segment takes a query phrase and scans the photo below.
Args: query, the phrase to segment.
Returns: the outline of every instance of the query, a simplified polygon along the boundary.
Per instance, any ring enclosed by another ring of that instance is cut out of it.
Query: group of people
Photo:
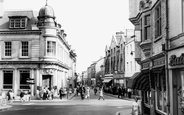
[[[6,92],[2,90],[1,89],[0,103],[2,106],[7,105],[7,103],[12,104],[12,102],[15,98],[14,94],[12,90],[9,90]]]
[[[53,100],[54,98],[54,92],[55,94],[54,88],[48,88],[47,86],[42,88],[38,91],[38,97],[42,100]]]
[[[85,99],[85,98],[89,100],[90,98],[90,90],[91,92],[90,87],[87,86],[86,88],[84,85],[78,85],[76,89],[76,95],[77,97],[80,93],[81,99],[81,100]],[[102,98],[104,101],[105,99],[103,93],[103,87],[99,87],[99,96],[98,100],[100,100]],[[94,90],[94,95],[97,95],[98,90],[97,87],[93,87],[92,89]]]
[[[132,90],[128,88],[123,87],[125,86],[120,87],[122,86],[118,86],[118,98],[125,98],[126,97],[131,98]]]
[[[111,86],[105,87],[104,91],[107,93],[112,93],[110,94],[116,95],[117,93],[118,97],[119,98],[126,98],[124,97],[131,98],[132,96],[132,90],[131,89],[126,87],[123,85],[121,86]]]

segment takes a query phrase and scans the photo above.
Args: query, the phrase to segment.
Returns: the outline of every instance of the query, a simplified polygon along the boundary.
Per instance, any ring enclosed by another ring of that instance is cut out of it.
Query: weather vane
[[[48,2],[48,1],[49,0],[46,0],[46,6]]]

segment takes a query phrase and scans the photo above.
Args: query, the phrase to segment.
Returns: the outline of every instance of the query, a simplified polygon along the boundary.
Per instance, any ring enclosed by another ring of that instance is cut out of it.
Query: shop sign
[[[182,53],[181,56],[177,57],[175,56],[177,55],[171,55],[169,59],[170,61],[169,65],[172,66],[184,65],[184,53]]]

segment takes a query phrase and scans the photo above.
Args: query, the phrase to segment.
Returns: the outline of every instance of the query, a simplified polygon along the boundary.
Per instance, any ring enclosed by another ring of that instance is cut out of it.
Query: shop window
[[[28,70],[20,70],[20,89],[29,89],[30,88],[28,83],[27,85],[27,79],[30,78],[30,71]]]
[[[156,86],[155,84],[156,88],[156,106],[157,110],[164,112],[166,112],[166,84],[165,80],[166,80],[164,75],[160,74],[155,74],[156,76]]]
[[[145,91],[144,94],[144,102],[149,105],[150,105],[151,95],[150,91]]]
[[[13,83],[13,71],[9,70],[5,70],[4,72],[3,70],[3,88],[6,89],[12,89]]]

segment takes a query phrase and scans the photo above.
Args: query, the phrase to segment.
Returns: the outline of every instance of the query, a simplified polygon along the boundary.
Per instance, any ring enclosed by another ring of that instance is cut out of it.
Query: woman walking
[[[87,92],[86,96],[89,101],[90,97],[90,89],[91,88],[87,87],[87,91],[85,92]]]
[[[105,99],[103,95],[103,88],[100,88],[99,91],[99,99],[97,100],[100,100],[102,98],[104,101]]]
[[[132,109],[132,115],[139,115],[140,111],[140,107],[138,102],[138,98],[136,97],[135,96],[135,101],[133,102]]]

